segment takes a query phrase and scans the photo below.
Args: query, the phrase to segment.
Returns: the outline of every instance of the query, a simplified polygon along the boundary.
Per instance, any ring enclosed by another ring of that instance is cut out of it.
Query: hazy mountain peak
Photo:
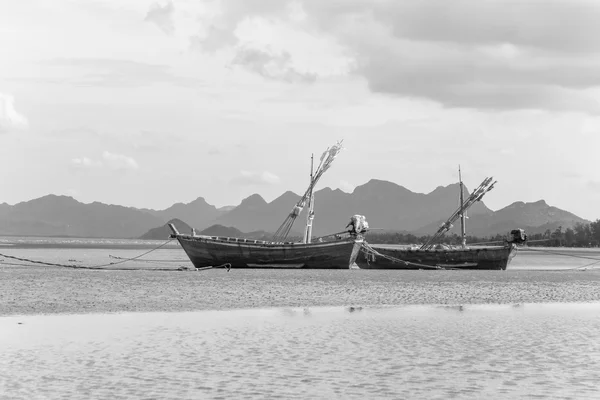
[[[266,205],[267,203],[264,199],[263,197],[258,194],[254,194],[244,199],[243,199],[239,206],[240,207],[244,206],[245,207],[251,206],[252,207]]]
[[[398,184],[388,181],[376,179],[371,179],[366,183],[362,185],[358,186],[354,189],[353,194],[369,194],[376,193],[380,195],[386,195],[409,194],[413,194],[413,192]]]
[[[205,205],[209,205],[206,201],[204,197],[199,197],[194,200],[191,202],[187,204],[192,205],[196,205],[200,204]]]
[[[270,204],[283,202],[289,204],[290,208],[295,202],[297,202],[301,196],[293,192],[288,190],[278,197],[268,204]]]
[[[169,238],[170,234],[172,233],[170,227],[168,227],[169,222],[175,226],[179,233],[186,234],[190,234],[192,230],[190,226],[181,220],[177,218],[172,218],[165,224],[161,226],[151,229],[139,238],[141,239],[154,240],[163,240]]]
[[[36,208],[47,209],[55,209],[67,210],[71,207],[75,207],[84,206],[85,204],[78,201],[71,196],[50,194],[38,198],[16,204],[14,208],[23,210]]]
[[[544,206],[548,207],[549,205],[547,204],[545,200],[542,199],[535,202],[529,203],[527,204],[529,204],[537,206]]]
[[[30,201],[32,202],[36,201],[53,202],[65,201],[66,202],[74,202],[78,203],[80,202],[70,196],[65,195],[61,195],[49,194],[33,200]]]
[[[546,202],[545,200],[540,200],[533,202],[529,202],[517,201],[504,208],[506,209],[515,208],[534,207],[538,207],[538,208],[542,207],[547,208],[545,207],[550,207]]]

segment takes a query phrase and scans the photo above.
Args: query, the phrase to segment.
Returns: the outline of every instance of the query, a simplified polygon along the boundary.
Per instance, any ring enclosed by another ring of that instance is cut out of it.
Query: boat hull
[[[458,269],[481,270],[505,270],[516,253],[516,246],[512,244],[508,246],[474,247],[468,248],[427,250],[371,246],[379,255],[370,252],[363,248],[356,260],[357,265],[362,269]]]
[[[270,268],[291,269],[295,268],[316,269],[349,269],[358,255],[362,241],[353,239],[341,240],[333,242],[322,242],[305,244],[301,243],[274,243],[232,238],[218,238],[197,236],[177,235],[177,239],[193,264],[197,268],[227,264],[232,268]]]

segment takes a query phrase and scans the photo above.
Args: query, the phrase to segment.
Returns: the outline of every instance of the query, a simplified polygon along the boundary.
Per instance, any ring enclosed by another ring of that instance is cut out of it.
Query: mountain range
[[[0,204],[0,234],[20,236],[62,236],[128,238],[149,237],[168,233],[164,225],[168,221],[177,219],[184,223],[187,229],[191,226],[199,233],[208,228],[241,235],[245,232],[251,232],[251,236],[265,235],[276,230],[301,196],[289,191],[268,203],[258,194],[250,195],[238,205],[219,208],[209,204],[201,197],[187,204],[177,203],[164,210],[140,209],[96,202],[85,204],[67,196],[50,195],[13,205]],[[395,183],[374,179],[358,187],[351,193],[325,188],[315,192],[315,218],[313,234],[319,236],[342,231],[353,214],[365,215],[371,227],[383,230],[409,232],[417,234],[432,234],[458,207],[459,184],[440,186],[428,194],[413,192]],[[569,212],[550,206],[544,200],[530,203],[517,202],[494,212],[481,201],[470,208],[467,223],[468,235],[487,236],[499,233],[503,234],[513,228],[522,228],[532,233],[541,232],[561,226],[565,228],[587,221]],[[307,214],[305,209],[299,216],[291,235],[300,235]],[[155,228],[162,228],[149,236],[143,236]]]

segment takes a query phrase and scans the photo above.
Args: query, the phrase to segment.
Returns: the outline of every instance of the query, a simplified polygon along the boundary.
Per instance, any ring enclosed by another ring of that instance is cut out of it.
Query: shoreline
[[[151,311],[124,311],[102,312],[76,313],[15,314],[0,315],[0,319],[24,319],[40,317],[47,317],[92,316],[96,315],[103,316],[125,316],[132,315],[148,316],[172,313],[176,314],[199,313],[211,316],[217,316],[220,312],[224,312],[240,316],[269,316],[278,313],[282,313],[286,316],[290,317],[302,315],[313,315],[317,313],[346,313],[377,312],[385,312],[399,310],[413,311],[424,310],[445,310],[461,312],[468,311],[499,311],[513,309],[533,308],[540,309],[566,308],[571,309],[600,309],[600,299],[599,301],[575,302],[530,302],[508,303],[480,303],[455,305],[451,304],[394,304],[390,305],[382,304],[371,305],[367,304],[358,306],[350,305],[291,306],[278,306],[246,308],[203,309],[195,310]]]

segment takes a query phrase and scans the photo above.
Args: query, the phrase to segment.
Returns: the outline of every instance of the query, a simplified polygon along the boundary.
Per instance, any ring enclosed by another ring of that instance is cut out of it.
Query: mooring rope
[[[557,252],[556,251],[541,249],[528,247],[521,250],[525,251],[540,252],[556,255],[560,255],[575,258],[587,259],[592,260],[599,262],[600,262],[600,258],[591,257],[587,256],[582,256],[565,253]]]
[[[363,241],[362,247],[365,251],[367,260],[367,263],[369,263],[369,257],[372,256],[380,257],[388,260],[394,262],[403,264],[407,266],[412,265],[419,267],[430,269],[447,269],[456,270],[461,268],[444,267],[438,266],[439,265],[434,266],[423,264],[413,262],[399,259],[379,252],[375,249],[369,244],[365,241]]]
[[[117,270],[134,271],[138,270],[161,271],[194,270],[202,270],[216,268],[225,268],[229,271],[231,267],[231,263],[227,263],[217,266],[209,266],[201,268],[180,266],[178,269],[168,268],[111,268],[113,266],[125,263],[131,261],[148,261],[146,260],[138,260],[142,257],[163,247],[175,239],[170,239],[160,245],[144,253],[132,258],[123,258],[110,256],[108,257],[118,258],[120,261],[97,265],[89,266],[70,264],[53,263],[8,255],[0,253],[0,256],[24,262],[29,264],[6,263],[2,259],[2,265],[13,265],[24,266],[41,265],[52,266],[75,269],[100,270]],[[186,261],[184,259],[178,262]]]
[[[172,263],[179,262],[185,262],[189,260],[184,259],[168,259],[164,260],[158,259],[138,259],[132,260],[122,257],[114,256],[109,254],[109,258],[120,260],[124,260],[140,262],[162,263],[169,262],[174,262]]]
[[[494,241],[482,242],[468,243],[469,246],[473,246],[489,244],[498,243],[507,243],[507,240],[505,239],[503,240]],[[541,239],[537,240],[527,240],[527,243],[542,242],[546,242],[555,239]]]
[[[565,269],[560,270],[573,270],[592,267],[594,265],[600,263],[600,258],[589,257],[587,256],[582,256],[571,254],[542,249],[532,248],[529,247],[521,250],[528,251],[545,253],[554,255],[558,255],[575,258],[591,260],[595,260],[592,262],[581,266]],[[591,268],[591,269],[595,269],[600,267],[600,266]]]

